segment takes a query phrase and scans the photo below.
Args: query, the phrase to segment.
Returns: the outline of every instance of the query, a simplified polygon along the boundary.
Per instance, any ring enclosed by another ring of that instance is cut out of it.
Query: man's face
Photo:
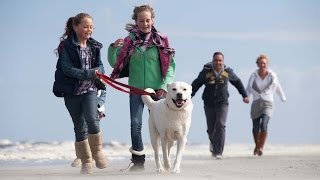
[[[224,57],[221,55],[215,55],[213,58],[212,62],[214,66],[214,70],[218,72],[222,70],[224,66]]]

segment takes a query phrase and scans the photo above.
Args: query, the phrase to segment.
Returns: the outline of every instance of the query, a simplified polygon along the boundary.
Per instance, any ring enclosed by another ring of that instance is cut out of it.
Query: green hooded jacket
[[[175,74],[175,62],[173,57],[171,55],[170,65],[166,74],[165,78],[162,78],[161,73],[161,65],[160,65],[158,49],[155,45],[146,49],[144,49],[141,47],[136,48],[130,58],[129,63],[128,61],[129,67],[128,85],[141,89],[150,88],[157,90],[160,89],[167,90],[167,85],[173,82]],[[114,48],[112,42],[108,49],[108,61],[112,68],[116,65],[116,61],[121,49],[121,46]]]

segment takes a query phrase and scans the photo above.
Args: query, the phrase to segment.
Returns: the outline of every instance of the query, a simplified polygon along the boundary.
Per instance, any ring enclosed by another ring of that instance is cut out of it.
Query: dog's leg
[[[171,168],[171,164],[169,156],[169,143],[166,138],[161,138],[161,142],[163,155],[164,166],[166,170],[169,170]]]
[[[159,152],[160,148],[160,137],[159,133],[152,122],[149,121],[149,127],[151,143],[154,150],[155,159],[157,170],[160,174],[161,173],[165,172],[165,170],[162,165],[160,160],[160,156]]]
[[[174,144],[174,141],[169,141],[168,144],[168,159],[170,163],[171,161],[170,162],[171,157],[170,159],[171,149]]]
[[[182,158],[183,151],[184,151],[187,140],[186,137],[181,137],[181,138],[177,140],[177,149],[176,158],[175,160],[173,169],[170,171],[173,173],[180,173],[180,165]]]

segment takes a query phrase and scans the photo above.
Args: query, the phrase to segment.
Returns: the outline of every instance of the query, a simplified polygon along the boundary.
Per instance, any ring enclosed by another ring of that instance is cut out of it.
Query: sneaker
[[[210,143],[209,148],[210,152],[215,152],[213,151],[213,147],[212,143]]]
[[[212,157],[216,157],[217,154],[214,152],[212,143],[210,143],[209,148],[210,151],[212,155]]]
[[[223,158],[221,154],[220,154],[219,154],[214,157],[218,160],[224,159]]]

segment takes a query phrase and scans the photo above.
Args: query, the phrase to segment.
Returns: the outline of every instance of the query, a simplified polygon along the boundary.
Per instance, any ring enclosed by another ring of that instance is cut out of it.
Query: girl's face
[[[136,26],[137,25],[139,30],[144,33],[148,33],[151,32],[152,27],[153,23],[153,18],[152,20],[151,12],[149,11],[143,11],[137,14]]]
[[[82,40],[86,40],[90,38],[92,34],[93,30],[93,21],[92,19],[88,17],[84,17],[81,21],[80,25],[74,26],[75,33],[76,31],[77,36],[80,41]]]
[[[268,60],[264,58],[262,59],[260,59],[257,63],[258,68],[261,70],[266,70],[268,67]]]

